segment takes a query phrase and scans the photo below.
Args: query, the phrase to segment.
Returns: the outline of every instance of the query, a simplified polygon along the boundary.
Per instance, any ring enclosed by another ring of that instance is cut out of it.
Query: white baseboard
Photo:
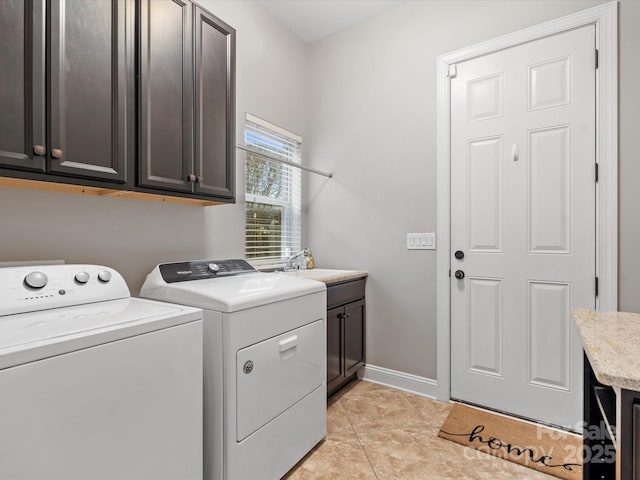
[[[365,365],[358,373],[358,377],[362,379],[426,397],[437,398],[439,393],[437,383],[435,380],[411,374],[372,365]]]

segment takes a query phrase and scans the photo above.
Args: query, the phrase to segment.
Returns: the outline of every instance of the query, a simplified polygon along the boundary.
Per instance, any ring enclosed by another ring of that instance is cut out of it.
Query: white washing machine
[[[126,283],[119,273],[107,267],[91,265],[50,265],[0,268],[0,479],[12,480],[202,480],[202,310],[130,297]]]
[[[286,275],[257,272],[244,260],[211,260],[161,264],[148,275],[141,292],[144,297],[204,308],[204,354],[205,480],[277,480],[290,469],[326,435],[326,287],[323,283]]]

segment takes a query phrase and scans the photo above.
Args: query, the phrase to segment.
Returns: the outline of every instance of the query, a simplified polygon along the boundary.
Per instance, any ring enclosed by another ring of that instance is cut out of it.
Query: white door
[[[569,313],[575,307],[595,307],[595,160],[595,26],[588,26],[459,63],[451,85],[451,394],[453,398],[552,424],[575,428],[582,417],[582,345]],[[455,277],[457,271],[465,273],[461,280]]]

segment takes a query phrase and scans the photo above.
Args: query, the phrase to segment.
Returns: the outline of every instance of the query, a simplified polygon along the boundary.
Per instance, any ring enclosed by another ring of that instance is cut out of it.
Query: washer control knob
[[[212,272],[216,273],[218,272],[220,268],[219,265],[218,265],[214,263],[210,263],[208,266],[208,269]]]
[[[111,279],[111,272],[110,272],[106,270],[103,270],[98,273],[98,279],[101,281],[106,283],[110,281]]]
[[[86,271],[83,271],[76,273],[75,278],[76,281],[81,284],[86,284],[89,280],[90,276],[89,275]]]
[[[47,275],[43,273],[38,271],[33,271],[26,275],[24,281],[26,285],[32,288],[36,288],[37,289],[42,288],[47,285],[48,280]]]

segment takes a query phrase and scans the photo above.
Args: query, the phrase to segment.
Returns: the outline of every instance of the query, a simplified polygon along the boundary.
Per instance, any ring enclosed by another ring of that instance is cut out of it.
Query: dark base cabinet
[[[588,360],[585,354],[584,365],[584,411],[585,429],[583,433],[583,454],[584,458],[583,473],[583,480],[615,480],[615,464],[616,456],[614,444],[606,424],[610,421],[609,428],[615,428],[615,393],[611,387],[600,384],[597,380]]]
[[[621,389],[616,393],[612,387],[599,383],[594,374],[588,359],[585,354],[584,410],[585,424],[583,453],[584,457],[583,480],[640,480],[640,392]]]
[[[327,393],[329,397],[356,377],[358,369],[365,364],[365,326],[366,322],[365,299],[365,278],[354,280],[327,286]]]

